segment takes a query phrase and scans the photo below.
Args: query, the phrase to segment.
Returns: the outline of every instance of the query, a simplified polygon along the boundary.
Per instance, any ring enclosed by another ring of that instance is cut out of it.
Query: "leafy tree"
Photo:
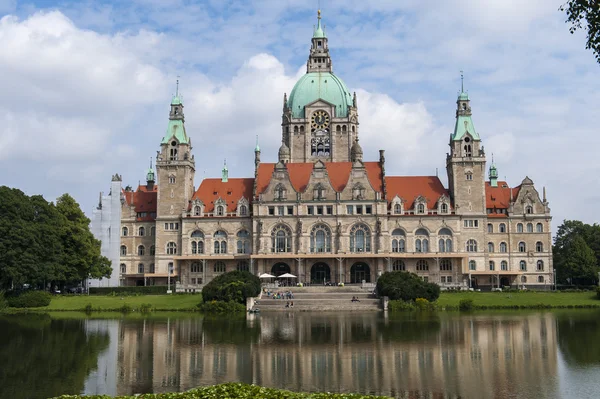
[[[260,278],[246,271],[232,271],[221,275],[215,278],[204,287],[202,291],[203,298],[205,302],[212,301],[212,300],[230,302],[230,301],[245,304],[246,298],[251,297],[255,297],[259,295],[261,288]]]
[[[440,294],[440,288],[437,284],[426,282],[420,277],[413,273],[401,271],[396,271],[392,272],[386,272],[381,275],[377,281],[377,291],[380,296],[388,296],[390,300],[396,300],[413,301],[419,298],[424,298],[431,302],[437,300]]]
[[[578,30],[587,30],[586,49],[591,49],[594,53],[596,59],[600,64],[600,3],[596,0],[569,0],[558,9],[567,13],[567,23],[571,24],[569,29],[572,35]]]
[[[553,247],[554,265],[557,270],[557,279],[559,283],[564,284],[591,285],[596,284],[600,261],[600,225],[596,224],[592,225],[586,224],[580,221],[566,220],[559,226]]]

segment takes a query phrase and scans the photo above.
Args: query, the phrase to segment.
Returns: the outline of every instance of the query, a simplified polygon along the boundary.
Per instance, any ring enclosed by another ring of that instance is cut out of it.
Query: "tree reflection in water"
[[[566,361],[571,364],[580,366],[591,365],[600,365],[600,312],[596,310],[590,311],[561,312],[557,315],[558,341],[560,349]]]
[[[0,398],[22,399],[48,398],[68,393],[75,394],[82,392],[85,380],[89,373],[96,368],[99,354],[108,346],[109,338],[108,334],[85,334],[85,320],[53,320],[49,315],[26,315],[24,316],[8,316],[0,317],[0,357],[2,364],[0,368]]]

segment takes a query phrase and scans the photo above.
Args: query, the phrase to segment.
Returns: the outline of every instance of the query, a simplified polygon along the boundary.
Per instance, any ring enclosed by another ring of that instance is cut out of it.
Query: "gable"
[[[415,201],[420,197],[424,197],[428,209],[434,209],[439,198],[443,195],[449,196],[448,191],[446,190],[437,176],[386,176],[386,181],[387,195],[386,200],[391,203],[392,199],[396,196],[405,200],[404,205],[405,209],[413,209],[415,205]]]

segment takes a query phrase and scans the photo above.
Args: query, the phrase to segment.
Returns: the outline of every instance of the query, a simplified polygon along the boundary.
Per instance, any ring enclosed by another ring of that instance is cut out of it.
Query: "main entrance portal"
[[[289,265],[283,262],[280,262],[273,265],[270,273],[277,277],[286,273],[291,273],[291,270]]]
[[[326,263],[320,262],[313,265],[311,269],[311,283],[316,284],[323,284],[327,282],[330,282],[331,278],[331,274],[330,267]]]
[[[350,272],[351,276],[351,283],[353,284],[362,283],[363,280],[368,283],[372,282],[371,281],[371,277],[370,268],[367,264],[362,262],[358,262],[353,265]]]

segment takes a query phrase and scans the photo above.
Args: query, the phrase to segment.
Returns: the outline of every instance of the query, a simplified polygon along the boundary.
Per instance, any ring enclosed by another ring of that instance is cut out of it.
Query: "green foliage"
[[[459,303],[459,310],[462,311],[472,311],[474,308],[474,303],[473,299],[461,299]]]
[[[600,288],[599,286],[596,290],[596,295],[597,299],[600,299]]]
[[[246,307],[238,302],[230,301],[227,302],[223,301],[213,301],[201,303],[198,306],[201,311],[209,313],[237,313],[246,311]]]
[[[388,296],[390,300],[396,300],[413,301],[419,298],[427,299],[430,303],[437,300],[440,294],[440,287],[436,284],[426,282],[416,274],[402,271],[395,271],[393,272],[386,272],[381,275],[377,281],[377,293],[381,296]]]
[[[108,287],[93,287],[89,289],[90,295],[108,295],[117,296],[140,295],[165,295],[167,291],[168,287],[165,285],[155,285],[153,286],[130,286]]]
[[[314,393],[300,393],[240,383],[229,383],[224,384],[193,389],[187,392],[177,393],[147,394],[141,395],[147,399],[203,399],[226,398],[261,399],[324,399],[389,399],[389,397],[356,394]],[[58,397],[61,399],[68,399],[83,398],[83,396],[71,395],[66,395]],[[85,396],[86,399],[107,399],[107,396]],[[118,398],[125,399],[134,398],[134,396],[121,396]]]
[[[600,62],[600,7],[597,0],[570,0],[559,8],[560,11],[566,11],[567,17],[567,23],[570,23],[570,34],[582,29],[587,31],[586,48],[592,50],[597,61]]]
[[[407,302],[402,300],[390,300],[388,304],[388,310],[393,312],[400,311],[413,311],[417,309],[415,305],[412,301]]]
[[[89,303],[85,306],[84,310],[86,314],[88,314],[92,313],[93,309],[92,305],[93,304]]]
[[[124,304],[117,310],[124,314],[131,313],[133,309],[132,308],[130,305],[126,304]]]
[[[572,221],[566,220],[558,229],[553,248],[554,264],[557,270],[557,279],[559,284],[590,285],[595,285],[597,282],[600,260],[600,224],[589,225],[579,221]]]
[[[204,286],[202,293],[205,301],[213,301],[236,302],[245,305],[246,298],[251,297],[255,297],[259,295],[261,288],[260,278],[246,271],[233,271],[220,275]]]
[[[435,303],[431,302],[424,298],[418,298],[415,300],[415,304],[416,308],[422,311],[427,310],[436,310],[436,306]]]
[[[140,312],[145,313],[150,313],[152,309],[152,305],[147,303],[145,303],[140,306]]]
[[[27,291],[17,296],[13,296],[8,298],[8,306],[16,308],[24,308],[45,307],[49,305],[51,301],[51,296],[48,292],[42,291]]]
[[[78,284],[90,275],[94,277],[109,276],[111,272],[110,261],[100,255],[100,242],[94,238],[89,229],[89,221],[74,200],[66,194],[59,198],[56,205],[48,202],[40,195],[28,197],[22,191],[2,186],[0,190],[0,287],[8,289],[19,288],[25,284],[44,289],[48,286],[62,288],[65,284]]]
[[[2,290],[0,290],[0,311],[1,311],[8,307],[8,304],[5,298],[5,292]]]

